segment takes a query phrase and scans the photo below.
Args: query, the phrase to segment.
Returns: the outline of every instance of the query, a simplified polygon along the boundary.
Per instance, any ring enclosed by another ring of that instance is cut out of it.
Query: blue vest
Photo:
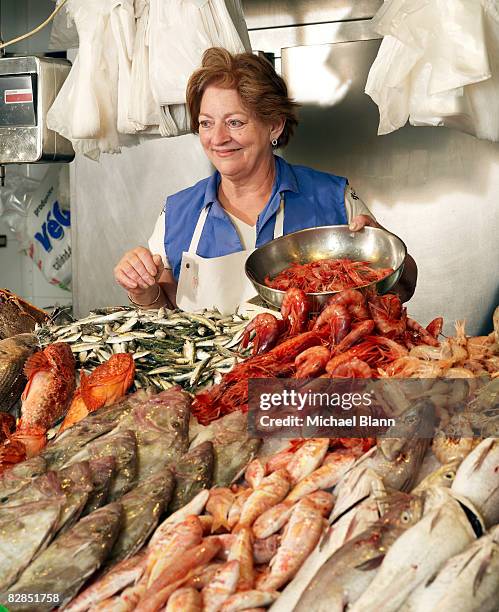
[[[322,172],[303,166],[292,165],[276,155],[276,176],[272,193],[267,204],[258,217],[256,226],[257,234],[256,246],[260,247],[273,239],[275,220],[280,202],[280,194],[284,193],[285,204],[284,211],[284,234],[318,226],[346,224],[347,218],[344,200],[344,193],[347,182],[346,178]],[[216,172],[211,176],[200,181],[193,186],[168,197],[165,206],[165,251],[177,282],[180,271],[182,253],[188,251],[197,221],[203,208],[211,204],[199,243],[197,253],[200,257],[209,258],[223,256],[243,250],[237,231],[219,201],[217,196],[220,174]]]

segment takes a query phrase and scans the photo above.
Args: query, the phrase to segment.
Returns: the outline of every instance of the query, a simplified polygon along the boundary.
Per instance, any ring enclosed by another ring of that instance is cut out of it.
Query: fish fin
[[[485,575],[491,561],[492,551],[484,558],[479,567],[477,573],[473,582],[473,596],[475,596],[480,585]]]
[[[37,371],[50,369],[50,365],[46,355],[45,355],[44,351],[40,351],[30,356],[25,363],[23,371],[25,376],[29,380]]]
[[[438,508],[430,523],[429,530],[429,532],[430,534],[438,522],[439,521],[442,509],[440,508]]]
[[[354,567],[356,569],[360,571],[368,571],[376,569],[380,566],[383,561],[385,557],[385,554],[381,554],[366,561]]]
[[[480,468],[495,442],[492,439],[489,444],[484,448],[478,458],[476,459],[473,472],[474,471],[478,470]]]
[[[480,552],[478,548],[477,548],[475,552],[468,558],[459,571],[458,575],[460,575],[470,563],[476,555]]]

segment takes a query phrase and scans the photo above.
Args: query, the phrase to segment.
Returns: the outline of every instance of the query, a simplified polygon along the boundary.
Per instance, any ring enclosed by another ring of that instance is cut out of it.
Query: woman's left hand
[[[356,216],[352,218],[349,224],[349,229],[352,231],[359,231],[367,226],[377,228],[384,229],[376,220],[369,216],[364,214]]]

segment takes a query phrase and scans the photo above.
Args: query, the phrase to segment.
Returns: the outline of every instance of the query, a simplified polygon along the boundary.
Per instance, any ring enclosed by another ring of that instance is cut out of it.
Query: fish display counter
[[[17,329],[15,309],[0,341],[0,601],[8,610],[125,611],[229,611],[270,609],[274,612],[347,610],[351,612],[453,610],[496,612],[499,599],[499,449],[498,428],[499,310],[494,317],[494,330],[487,336],[470,338],[460,322],[453,337],[442,337],[439,317],[425,327],[409,317],[393,296],[367,296],[355,290],[344,292],[319,313],[311,313],[305,296],[289,290],[279,316],[268,311],[224,316],[215,311],[141,310],[129,307],[100,309],[79,320],[33,320],[27,329]],[[248,423],[248,380],[274,380],[287,384],[304,379],[319,384],[360,378],[363,373],[376,383],[408,378],[425,382],[419,395],[396,399],[398,426],[379,437],[297,437],[291,440],[258,436]],[[453,388],[460,400],[459,414],[453,414],[442,384],[449,379],[461,380]],[[430,416],[438,426],[434,437],[418,435]],[[449,436],[458,419],[466,435]],[[18,301],[19,317],[28,308]]]

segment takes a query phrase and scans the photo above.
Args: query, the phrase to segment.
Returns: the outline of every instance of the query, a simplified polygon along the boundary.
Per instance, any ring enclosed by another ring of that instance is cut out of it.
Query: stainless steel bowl
[[[371,262],[374,267],[383,268],[392,267],[394,272],[380,281],[363,286],[368,287],[376,286],[379,293],[385,293],[394,286],[402,273],[407,250],[403,241],[395,235],[385,230],[369,227],[357,232],[350,231],[346,225],[336,225],[306,229],[280,237],[255,250],[246,260],[245,271],[258,293],[269,305],[280,308],[285,292],[265,286],[264,279],[268,274],[272,278],[294,263],[303,264],[327,258],[348,258],[352,260]],[[315,310],[319,310],[334,292],[323,292],[321,293],[309,293]]]

